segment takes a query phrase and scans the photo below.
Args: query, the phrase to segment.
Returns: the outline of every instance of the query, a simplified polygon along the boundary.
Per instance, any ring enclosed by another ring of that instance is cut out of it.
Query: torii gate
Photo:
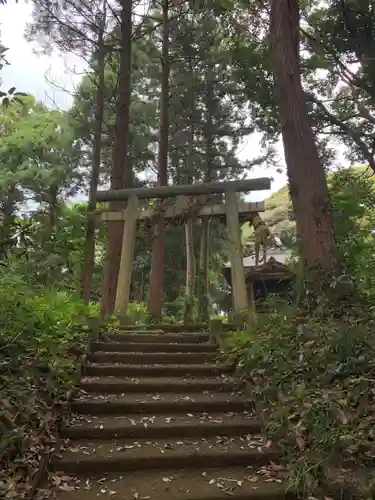
[[[115,314],[126,314],[127,306],[129,301],[131,277],[134,255],[135,239],[137,227],[137,221],[151,218],[154,212],[153,210],[140,210],[139,199],[164,199],[177,197],[176,207],[168,207],[163,215],[164,219],[173,219],[183,214],[183,208],[182,197],[206,195],[217,193],[225,193],[225,203],[210,205],[206,203],[201,205],[197,217],[207,216],[225,218],[229,237],[229,249],[232,274],[233,311],[236,316],[241,316],[249,311],[249,298],[247,292],[244,269],[240,230],[240,219],[244,219],[252,211],[264,212],[264,202],[238,204],[236,193],[271,189],[271,183],[269,177],[236,181],[168,186],[159,186],[152,188],[140,188],[98,191],[96,197],[97,202],[128,201],[126,209],[118,211],[104,210],[95,213],[103,221],[124,221],[124,228],[115,304]],[[253,298],[250,298],[251,309],[253,309]]]

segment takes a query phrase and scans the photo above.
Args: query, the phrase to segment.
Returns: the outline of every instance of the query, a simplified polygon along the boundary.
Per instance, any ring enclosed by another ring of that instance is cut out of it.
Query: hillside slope
[[[263,219],[268,225],[272,232],[277,235],[280,235],[283,231],[292,229],[295,225],[293,218],[292,204],[289,197],[288,186],[286,185],[278,191],[265,200],[265,212],[260,214]],[[253,230],[249,226],[249,224],[245,224],[242,228],[242,240],[244,244],[248,240],[252,241]],[[371,176],[367,166],[359,166],[357,167],[351,167],[350,170],[357,175],[365,174]],[[327,175],[328,186],[333,174],[331,173]],[[375,177],[373,175],[374,182],[375,187]]]

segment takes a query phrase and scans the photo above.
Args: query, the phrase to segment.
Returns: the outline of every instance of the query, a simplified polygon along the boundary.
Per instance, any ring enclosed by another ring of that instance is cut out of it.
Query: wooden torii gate
[[[127,307],[129,300],[131,278],[134,256],[135,239],[138,221],[152,218],[154,210],[141,210],[139,199],[164,199],[177,197],[176,207],[168,207],[162,216],[167,220],[175,218],[183,214],[183,205],[182,200],[187,196],[198,196],[219,193],[225,193],[225,203],[212,205],[204,204],[200,207],[197,216],[225,217],[229,239],[229,248],[232,276],[233,311],[235,315],[240,316],[248,311],[249,305],[244,269],[240,230],[240,220],[253,211],[264,212],[264,202],[238,204],[237,193],[271,189],[271,183],[269,178],[260,178],[237,181],[186,185],[162,186],[151,188],[140,188],[98,191],[96,196],[97,202],[128,201],[126,209],[118,211],[105,210],[96,212],[97,217],[106,222],[124,220],[124,228],[121,255],[117,285],[115,308],[116,314],[126,314]]]

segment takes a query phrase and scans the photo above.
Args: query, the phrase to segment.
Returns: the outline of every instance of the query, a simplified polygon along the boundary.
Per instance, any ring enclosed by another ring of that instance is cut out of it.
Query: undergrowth
[[[375,408],[374,404],[375,384],[375,319],[362,323],[358,320],[359,314],[346,315],[338,319],[331,316],[307,315],[284,303],[281,310],[259,319],[257,326],[249,332],[233,334],[227,339],[224,348],[229,356],[236,359],[239,372],[250,381],[255,396],[262,404],[270,439],[281,446],[289,474],[289,486],[298,488],[307,496],[316,494],[328,485],[346,486],[349,491],[355,492],[353,498],[364,500],[375,498],[375,477],[371,471],[375,464]]]
[[[86,335],[85,328],[88,312],[79,301],[62,293],[51,290],[37,290],[29,288],[20,279],[3,277],[0,293],[0,462],[2,466],[0,474],[0,497],[8,499],[31,498],[36,491],[37,485],[49,455],[53,451],[57,426],[62,414],[61,407],[68,399],[74,387],[77,361],[82,353]]]

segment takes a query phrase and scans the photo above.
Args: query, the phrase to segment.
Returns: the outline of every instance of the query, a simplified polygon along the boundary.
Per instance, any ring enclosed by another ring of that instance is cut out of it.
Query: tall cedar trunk
[[[185,233],[186,259],[186,273],[185,296],[184,324],[192,322],[193,318],[195,283],[195,266],[194,243],[194,227],[192,219],[190,217],[184,225]],[[192,134],[191,142],[193,139],[193,132]],[[191,183],[190,178],[187,183]],[[189,170],[192,167],[188,166]],[[191,151],[190,153],[190,159],[191,157]]]
[[[283,141],[291,196],[295,214],[300,256],[308,279],[315,290],[319,290],[325,277],[337,270],[337,261],[335,257],[332,210],[323,166],[319,158],[308,114],[301,81],[299,49],[299,0],[271,0],[271,41],[274,64],[274,74],[279,96],[279,104]]]
[[[210,221],[209,217],[203,217],[202,219],[200,241],[199,275],[198,280],[199,287],[198,298],[198,312],[199,320],[205,322],[209,320],[209,314],[208,291],[209,284],[208,279],[208,263],[209,241],[209,225]]]
[[[160,132],[158,162],[158,185],[167,185],[168,179],[167,169],[168,165],[169,104],[169,75],[170,71],[169,54],[169,0],[163,0],[162,10],[163,24],[162,53],[161,64],[162,64],[161,79],[160,118]],[[163,301],[164,269],[165,240],[166,230],[164,217],[160,217],[156,223],[153,241],[151,270],[150,275],[148,306],[150,316],[154,322],[161,319]]]
[[[95,112],[93,143],[93,158],[87,210],[86,235],[85,241],[81,283],[81,296],[85,305],[89,304],[95,253],[95,221],[89,214],[96,209],[96,195],[99,179],[101,160],[101,145],[104,108],[105,65],[105,54],[104,33],[106,21],[106,0],[103,0],[103,10],[102,21],[99,28],[98,36],[97,59],[97,82]]]
[[[195,266],[194,243],[194,233],[193,222],[189,217],[184,226],[185,232],[186,264],[185,302],[184,313],[184,323],[188,323],[192,322],[193,318],[194,294],[195,290]],[[186,175],[185,184],[191,184],[192,180],[193,161],[194,141],[194,110],[195,106],[194,99],[194,89],[191,85],[191,93],[189,129],[190,136],[189,138],[188,151],[186,163]],[[193,73],[192,58],[189,56],[189,71],[192,76]],[[192,39],[190,43],[194,43]]]
[[[129,128],[131,93],[131,51],[132,29],[132,0],[121,0],[121,42],[119,69],[119,79],[118,96],[116,105],[115,138],[113,152],[111,178],[110,183],[111,189],[119,189],[132,186],[132,168],[128,157],[129,139]],[[102,316],[109,316],[114,312],[119,268],[121,256],[123,229],[123,221],[117,221],[108,223],[108,247],[103,284],[101,311]],[[110,202],[109,209],[115,211],[124,208],[124,202],[118,202]]]
[[[198,315],[200,320],[204,321],[208,321],[209,317],[209,311],[208,292],[209,284],[208,280],[209,250],[209,218],[202,218],[201,233],[200,250],[198,285]],[[205,85],[206,89],[205,96],[205,102],[207,113],[207,118],[206,125],[204,129],[204,137],[207,161],[206,168],[205,182],[211,182],[214,166],[214,159],[215,153],[213,140],[214,90],[214,81],[213,69],[210,61],[208,61],[208,66],[205,75]]]
[[[185,297],[184,324],[192,322],[193,318],[194,295],[195,281],[195,267],[194,244],[194,240],[193,221],[190,218],[185,224],[185,233],[186,255],[186,274]]]

